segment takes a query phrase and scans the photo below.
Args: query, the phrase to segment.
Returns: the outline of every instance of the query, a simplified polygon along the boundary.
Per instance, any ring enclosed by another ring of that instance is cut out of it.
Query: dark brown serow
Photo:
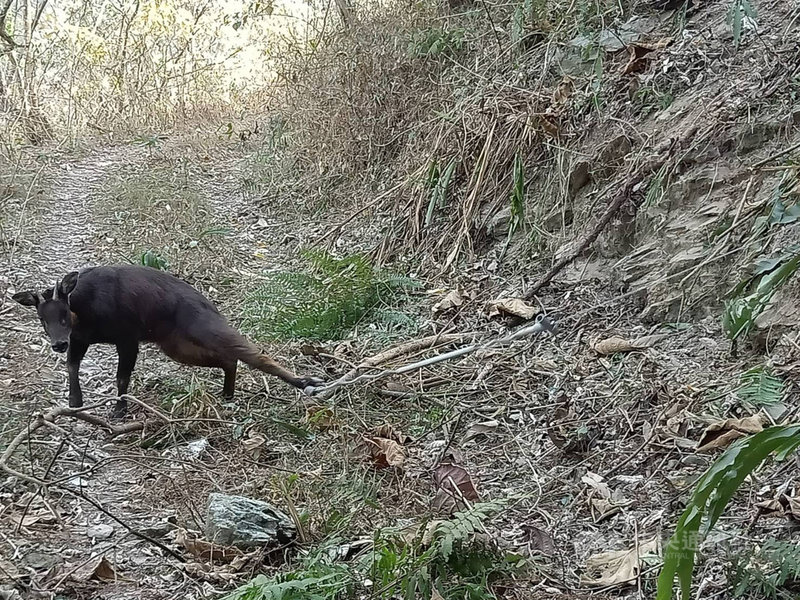
[[[55,352],[66,352],[69,378],[69,407],[80,407],[83,403],[79,380],[79,366],[89,346],[99,343],[116,345],[119,359],[116,378],[119,396],[127,395],[130,378],[136,362],[140,342],[154,342],[167,355],[178,362],[195,366],[221,368],[224,372],[223,394],[227,399],[233,396],[238,361],[277,377],[310,395],[323,384],[322,380],[308,376],[298,376],[276,362],[232,328],[212,303],[191,286],[177,278],[161,271],[147,267],[122,265],[89,268],[69,273],[53,288],[40,292],[19,292],[12,298],[22,305],[35,307]],[[113,415],[119,417],[126,413],[127,402],[120,397]]]

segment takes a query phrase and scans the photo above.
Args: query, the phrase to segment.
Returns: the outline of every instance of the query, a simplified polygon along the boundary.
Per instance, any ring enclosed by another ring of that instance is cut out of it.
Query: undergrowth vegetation
[[[309,267],[308,272],[280,272],[267,275],[267,281],[253,288],[244,299],[242,310],[242,328],[258,338],[268,340],[308,339],[327,340],[339,338],[366,318],[372,323],[381,323],[394,330],[413,332],[414,320],[392,307],[402,300],[403,294],[419,286],[407,277],[384,272],[375,268],[366,256],[355,254],[337,258],[322,250],[306,250],[301,252]]]
[[[298,569],[272,576],[260,575],[245,586],[227,596],[224,600],[338,600],[366,595],[381,600],[396,598],[428,600],[435,598],[449,600],[487,600],[496,598],[493,585],[504,579],[510,579],[527,565],[521,556],[501,551],[487,540],[484,532],[490,520],[504,505],[500,502],[477,504],[445,521],[429,521],[410,527],[378,529],[366,543],[367,548],[348,558],[348,547],[341,538],[331,537],[306,555]]]

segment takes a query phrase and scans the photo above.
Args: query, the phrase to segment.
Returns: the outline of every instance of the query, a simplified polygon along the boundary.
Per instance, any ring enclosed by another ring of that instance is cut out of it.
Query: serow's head
[[[69,295],[74,289],[78,281],[79,273],[75,271],[68,274],[52,288],[39,292],[26,291],[13,294],[12,299],[24,306],[35,307],[46,334],[48,335],[53,350],[60,353],[67,352],[74,319],[69,304]]]

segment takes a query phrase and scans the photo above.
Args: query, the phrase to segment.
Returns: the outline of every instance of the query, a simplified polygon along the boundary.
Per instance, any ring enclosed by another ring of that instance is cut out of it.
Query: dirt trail
[[[38,198],[33,209],[37,214],[31,226],[22,231],[16,252],[16,256],[20,264],[25,266],[35,281],[42,283],[72,270],[78,269],[96,261],[98,257],[93,254],[91,241],[101,225],[92,216],[93,207],[103,193],[103,185],[114,169],[142,159],[144,153],[138,148],[125,146],[100,150],[78,160],[61,164],[48,187],[48,192]]]
[[[164,597],[142,593],[137,585],[146,585],[147,576],[163,575],[172,568],[146,543],[128,534],[124,528],[86,502],[54,492],[46,503],[40,497],[31,495],[9,481],[0,486],[0,529],[5,545],[0,555],[0,566],[12,569],[17,578],[30,582],[31,588],[71,590],[87,598]],[[141,160],[145,154],[132,146],[100,150],[86,157],[59,165],[41,194],[31,200],[25,216],[7,276],[16,286],[48,286],[69,271],[108,260],[94,252],[93,241],[107,224],[98,221],[95,207],[106,197],[105,183],[114,169]],[[46,344],[37,318],[6,299],[2,328],[8,331],[0,369],[0,379],[10,401],[3,410],[2,440],[9,439],[33,414],[66,403],[66,371],[62,357],[54,355]],[[63,447],[50,475],[76,488],[134,527],[152,526],[167,513],[136,505],[134,492],[145,486],[146,471],[134,463],[115,463],[92,474],[76,476],[94,463],[103,462],[122,450],[112,448],[103,432],[79,422],[62,422],[70,442]],[[113,375],[117,360],[112,348],[93,347],[82,364],[81,380],[87,402],[94,402],[103,394],[114,394]],[[71,582],[68,573],[98,555],[103,555],[133,581],[103,586],[99,591],[87,582]],[[39,465],[33,470],[42,477]]]

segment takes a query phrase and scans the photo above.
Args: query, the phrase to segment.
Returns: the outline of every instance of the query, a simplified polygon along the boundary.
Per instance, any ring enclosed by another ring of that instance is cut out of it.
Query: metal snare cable
[[[384,370],[377,373],[365,374],[349,379],[346,375],[327,385],[314,387],[311,391],[311,395],[331,392],[338,388],[355,384],[360,382],[373,381],[392,375],[398,375],[462,356],[473,352],[507,344],[530,335],[546,332],[554,334],[557,329],[555,324],[547,317],[541,314],[537,316],[534,324],[524,327],[505,337],[492,340],[483,344],[473,344],[442,354],[393,369]]]

